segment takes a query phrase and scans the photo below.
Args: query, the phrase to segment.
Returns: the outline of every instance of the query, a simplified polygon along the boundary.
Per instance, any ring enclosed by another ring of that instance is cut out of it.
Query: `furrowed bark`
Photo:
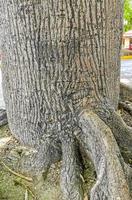
[[[61,156],[61,148],[63,153],[62,176],[62,188],[64,195],[64,199],[76,200],[82,200],[83,196],[81,186],[80,176],[80,171],[74,138],[71,134],[66,137],[67,130],[71,133],[76,129],[75,120],[75,111],[90,107],[91,111],[103,100],[108,99],[116,110],[118,103],[119,92],[120,58],[120,50],[122,26],[122,9],[123,5],[121,0],[106,0],[98,1],[94,0],[86,1],[82,0],[72,1],[27,0],[6,0],[8,1],[1,0],[0,3],[2,22],[2,49],[4,57],[2,65],[4,95],[9,124],[12,133],[19,141],[23,145],[35,149],[33,154],[27,156],[28,160],[22,163],[26,169],[30,171],[30,167],[34,173],[39,172],[48,167],[54,162],[60,160]],[[129,197],[127,184],[123,168],[124,162],[120,157],[119,150],[113,137],[107,126],[95,115],[90,114],[85,121],[85,115],[80,116],[79,123],[88,125],[82,127],[83,133],[80,138],[85,140],[81,140],[87,152],[90,148],[90,153],[96,169],[98,177],[97,182],[91,193],[91,200],[101,199],[116,200],[123,199],[128,200]],[[130,146],[130,141],[127,145]],[[61,141],[62,147],[60,145]]]
[[[30,150],[24,153],[22,159],[21,157],[21,162],[19,163],[20,167],[19,168],[23,173],[28,174],[29,174],[34,177],[46,172],[50,167],[53,164],[61,160],[62,154],[61,148],[60,141],[52,141],[52,143],[51,144],[51,140],[48,139],[44,141],[43,142],[39,147],[40,148],[31,148],[31,150]]]
[[[120,62],[119,58],[122,27],[122,1],[114,0],[108,1],[97,1],[93,0],[89,1],[79,0],[75,3],[70,1],[52,1],[28,0],[30,1],[22,0],[6,1],[2,0],[0,3],[1,14],[0,16],[2,20],[0,25],[2,29],[1,35],[2,51],[3,55],[2,66],[3,82],[4,96],[9,124],[12,133],[21,143],[35,147],[40,145],[40,141],[49,136],[57,138],[59,128],[65,125],[67,120],[72,121],[72,117],[67,108],[68,101],[72,101],[76,105],[79,100],[81,108],[85,97],[88,103],[91,107],[97,103],[102,97],[110,99],[115,107],[118,105],[119,87],[119,76],[120,72],[119,68]]]
[[[124,102],[120,101],[119,103],[119,107],[123,108],[125,110],[131,115],[132,115],[132,103],[127,101]]]
[[[2,109],[0,109],[0,126],[6,125],[8,123],[7,118],[6,110]]]
[[[68,136],[66,132],[62,142],[62,161],[61,180],[61,187],[63,194],[63,199],[66,200],[82,200],[84,199],[82,186],[81,171],[81,164],[79,158],[80,158],[77,144],[74,138],[73,137],[69,137],[69,134]]]
[[[91,191],[91,195],[90,200],[130,200],[129,187],[128,189],[127,176],[125,170],[125,164],[120,154],[120,153],[119,149],[110,129],[109,128],[97,115],[92,112],[89,112],[85,110],[80,114],[79,119],[79,125],[82,131],[81,133],[76,134],[76,136],[82,145],[86,152],[90,155],[95,167],[97,175],[97,179],[96,183],[92,189]]]
[[[128,179],[129,189],[131,197],[132,199],[132,168],[130,166],[126,165],[126,170]]]
[[[132,127],[128,126],[124,121],[121,116],[117,113],[112,105],[106,101],[105,103],[101,104],[101,106],[98,106],[97,110],[96,111],[98,115],[110,128],[113,133],[116,140],[120,148],[124,154],[124,156],[126,151],[126,153],[128,158],[132,159]]]

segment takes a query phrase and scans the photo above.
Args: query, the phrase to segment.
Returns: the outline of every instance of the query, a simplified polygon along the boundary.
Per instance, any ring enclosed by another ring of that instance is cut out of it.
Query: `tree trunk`
[[[121,138],[123,136],[127,142],[127,136],[132,134],[132,130],[122,129],[130,133],[125,135],[122,130],[121,134],[112,127],[116,122],[109,121],[113,115],[118,118],[116,112],[118,103],[119,91],[120,65],[120,53],[122,26],[122,11],[123,5],[121,0],[102,1],[90,0],[79,0],[75,1],[71,0],[63,1],[35,0],[15,0],[7,1],[1,0],[0,5],[1,10],[2,28],[1,34],[2,42],[2,52],[3,56],[2,67],[4,96],[8,117],[9,125],[13,135],[24,145],[35,149],[34,153],[23,162],[23,167],[25,171],[31,172],[35,175],[50,167],[51,164],[62,159],[62,181],[61,185],[65,200],[83,200],[83,194],[82,183],[80,178],[82,161],[79,150],[81,146],[86,153],[90,155],[91,159],[94,163],[97,175],[97,181],[94,187],[91,191],[91,200],[130,200],[129,194],[127,169],[116,142],[117,139],[119,146],[123,146]],[[91,112],[94,114],[85,114]]]
[[[7,121],[7,117],[6,110],[2,109],[0,109],[0,126],[6,125],[8,122]]]

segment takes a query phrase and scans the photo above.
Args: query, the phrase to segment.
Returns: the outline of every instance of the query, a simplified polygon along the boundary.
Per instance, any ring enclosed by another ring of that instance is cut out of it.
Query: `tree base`
[[[102,113],[98,112],[97,111],[98,115],[93,112],[88,110],[84,110],[81,114],[76,117],[77,120],[76,123],[79,127],[71,133],[72,132],[64,132],[58,147],[58,151],[53,151],[53,155],[49,156],[49,151],[50,147],[47,142],[43,146],[40,152],[34,148],[21,146],[17,141],[12,138],[8,145],[7,149],[2,147],[2,153],[4,151],[5,156],[7,160],[10,158],[10,162],[4,163],[16,172],[16,173],[20,174],[20,180],[24,176],[27,178],[31,176],[35,182],[33,187],[36,187],[39,192],[39,188],[43,188],[44,180],[47,176],[48,170],[53,163],[58,162],[62,158],[61,181],[61,189],[63,193],[63,200],[83,200],[86,196],[86,186],[85,182],[86,180],[84,163],[90,158],[94,164],[97,176],[97,179],[90,193],[90,200],[107,200],[119,200],[130,200],[130,192],[132,189],[132,175],[131,168],[124,161],[121,155],[117,144],[115,138],[116,139],[123,151],[122,144],[128,148],[130,153],[128,153],[129,160],[131,156],[131,147],[130,143],[131,137],[131,127],[127,126],[122,120],[121,116],[111,109],[110,108],[109,115],[105,116],[106,112],[101,109]],[[124,141],[120,136],[120,130],[123,131],[121,135],[125,133],[126,134],[122,137],[126,137]],[[37,192],[36,193],[40,200],[44,200],[41,194]],[[107,124],[107,125],[103,122],[104,120]],[[42,179],[38,179],[39,176]],[[112,131],[109,129],[112,128]],[[128,139],[128,135],[130,136]],[[104,114],[103,116],[102,111]]]

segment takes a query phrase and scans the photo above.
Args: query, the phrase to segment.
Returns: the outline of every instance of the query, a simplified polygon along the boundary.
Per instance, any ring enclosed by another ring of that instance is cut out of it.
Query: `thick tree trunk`
[[[80,157],[79,149],[80,143],[86,153],[90,150],[90,155],[95,167],[97,174],[97,182],[91,192],[91,200],[99,199],[112,200],[130,200],[127,179],[126,167],[120,153],[114,137],[122,143],[119,131],[116,132],[116,125],[112,128],[114,122],[110,123],[109,118],[116,115],[116,111],[118,103],[119,91],[120,61],[120,49],[122,26],[122,9],[123,5],[121,0],[104,0],[100,1],[92,0],[63,1],[35,0],[14,0],[8,1],[1,0],[0,4],[1,10],[1,17],[3,22],[1,34],[3,58],[2,67],[4,95],[9,123],[12,133],[23,145],[28,146],[34,149],[33,154],[22,162],[23,168],[30,173],[39,173],[49,168],[52,163],[62,159],[62,188],[65,200],[83,200],[83,191],[80,177],[82,160]],[[79,113],[87,109],[95,114],[80,117]],[[122,129],[131,133],[128,127]],[[124,131],[122,134],[125,139]],[[101,113],[105,113],[104,117]],[[111,131],[108,126],[113,130]]]

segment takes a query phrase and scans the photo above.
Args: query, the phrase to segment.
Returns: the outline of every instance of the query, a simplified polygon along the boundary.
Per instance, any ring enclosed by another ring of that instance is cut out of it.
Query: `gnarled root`
[[[120,115],[115,111],[111,105],[107,102],[106,104],[102,104],[100,108],[97,111],[98,116],[109,126],[119,146],[125,160],[127,162],[131,159],[132,161],[132,127],[128,126],[124,121]],[[127,159],[128,157],[128,160]]]
[[[79,163],[79,155],[76,143],[74,138],[64,136],[66,137],[64,139],[63,137],[62,146],[62,162],[61,181],[61,187],[63,194],[63,199],[66,200],[83,200],[83,193],[82,184],[80,167],[81,167]]]
[[[61,144],[59,141],[55,141],[55,139],[52,143],[50,139],[43,141],[43,143],[39,146],[35,148],[36,147],[24,146],[20,145],[16,139],[11,136],[10,137],[6,137],[1,139],[0,142],[0,146],[1,160],[5,160],[8,167],[8,164],[12,170],[13,169],[17,172],[26,176],[36,177],[43,173],[47,174],[46,173],[48,169],[52,164],[57,162],[61,160],[62,154],[61,148]]]
[[[131,115],[132,115],[132,103],[127,101],[123,102],[122,100],[119,104],[119,107],[123,108],[125,110]]]
[[[19,162],[21,170],[22,171],[26,174],[26,173],[31,175],[32,176],[38,176],[43,173],[47,172],[47,171],[52,164],[57,162],[61,160],[61,157],[62,155],[60,143],[57,141],[49,141],[49,143],[46,139],[38,148],[34,148],[29,151],[25,152],[25,154],[23,154],[23,159],[22,157],[21,162]]]
[[[76,136],[81,144],[88,155],[90,154],[90,156],[94,164],[97,175],[97,179],[96,183],[92,189],[91,191],[90,200],[130,200],[129,188],[128,186],[127,179],[125,171],[125,164],[120,154],[120,152],[117,144],[113,136],[111,131],[107,125],[95,114],[93,112],[89,112],[86,110],[80,114],[79,119],[79,125],[82,131],[81,132],[76,134]]]
[[[128,100],[130,100],[131,102],[132,98],[132,88],[129,86],[123,83],[120,83],[120,97],[123,101]]]

